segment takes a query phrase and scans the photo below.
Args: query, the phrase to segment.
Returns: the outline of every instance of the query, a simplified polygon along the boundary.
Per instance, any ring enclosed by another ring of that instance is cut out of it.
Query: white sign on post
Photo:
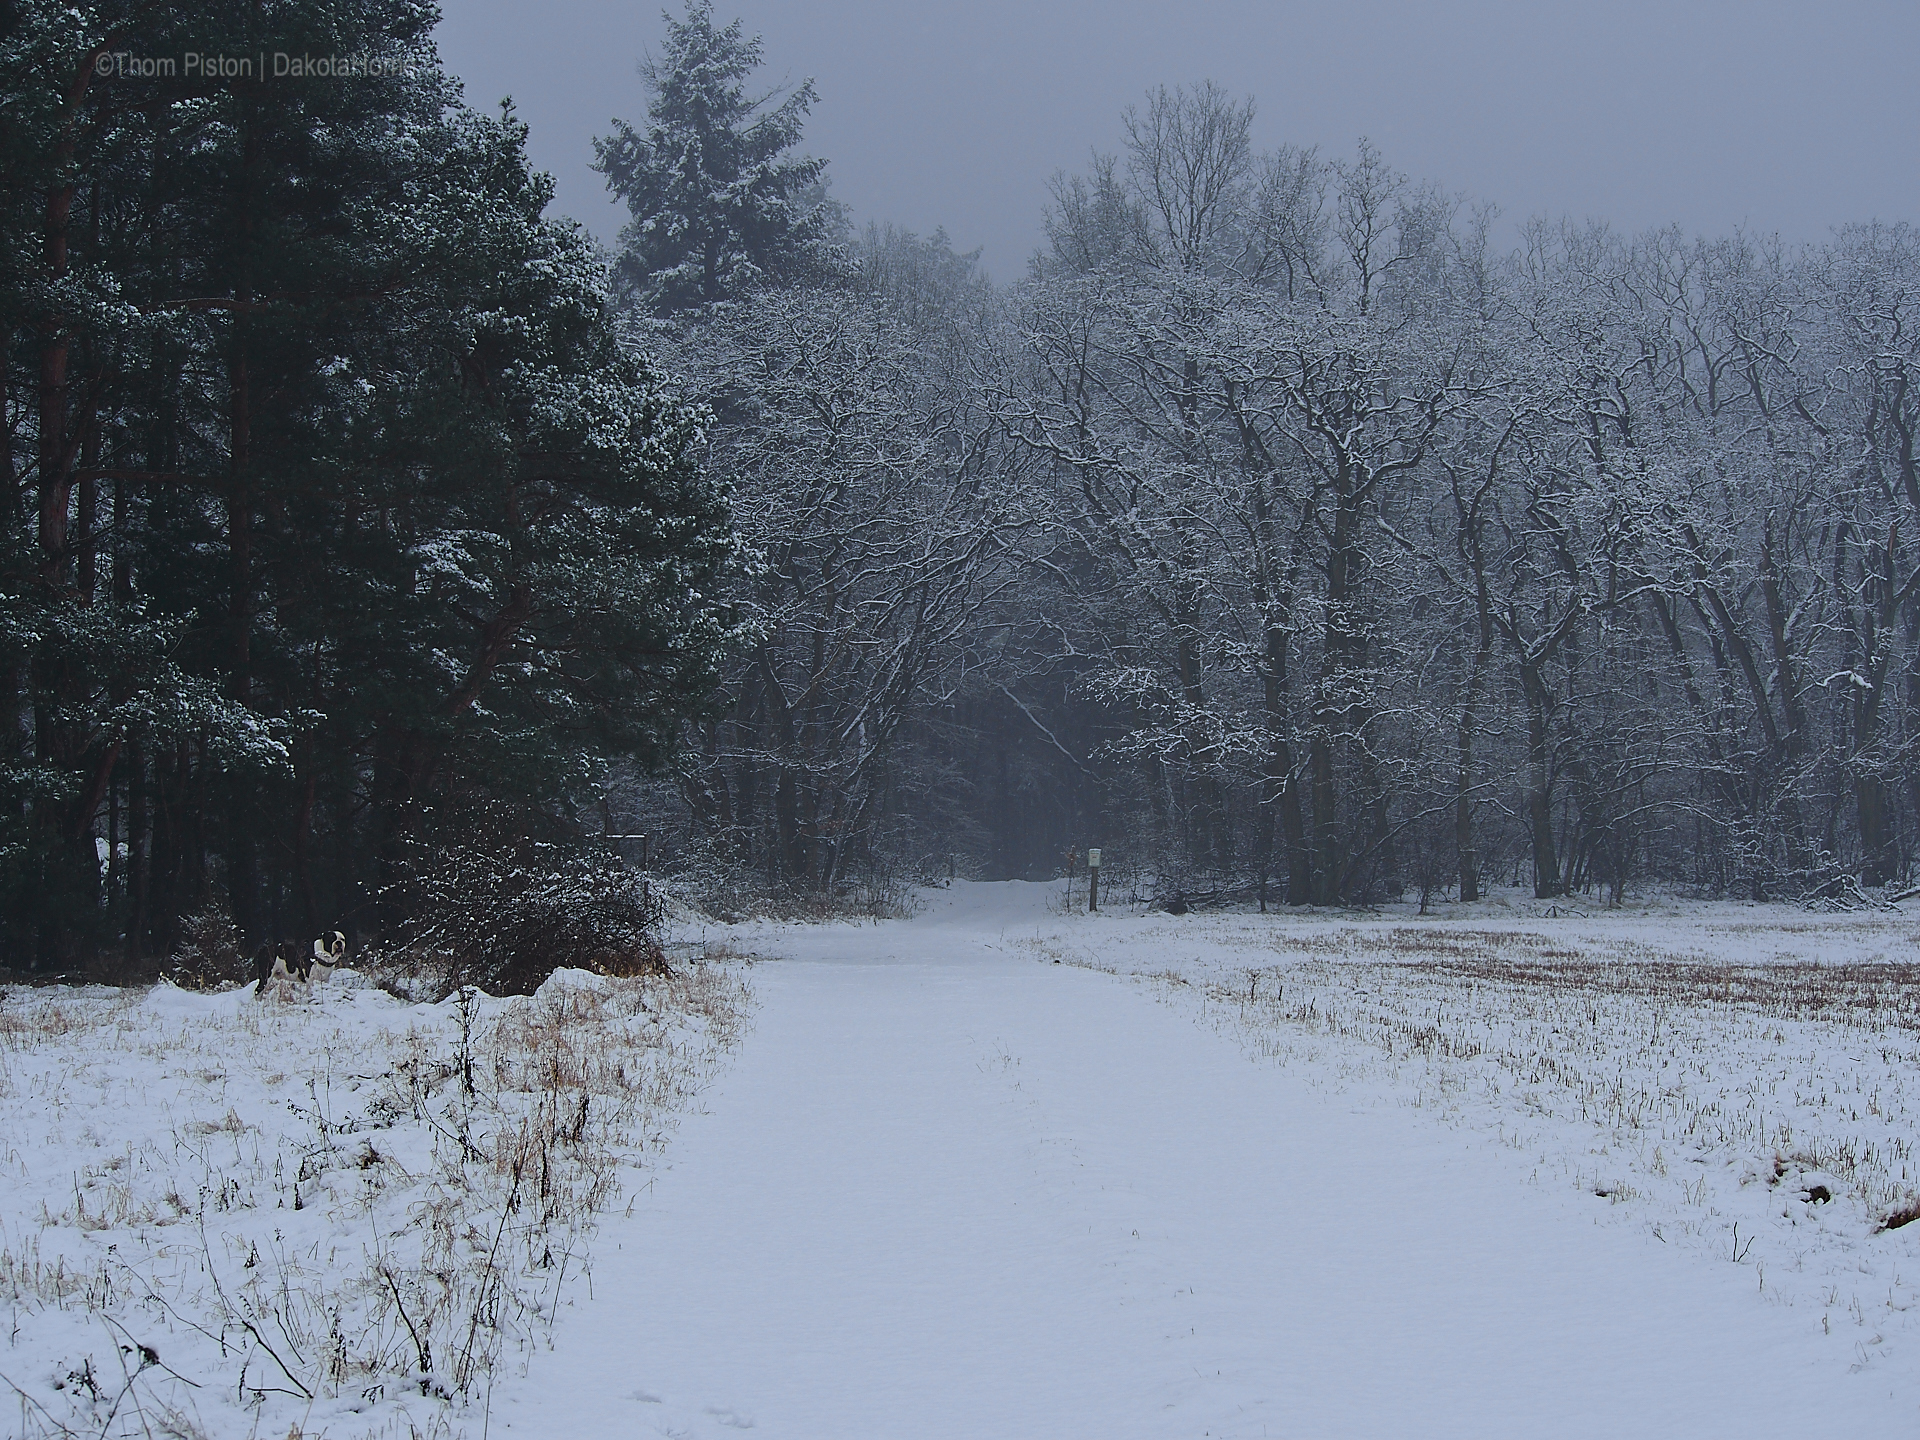
[[[1090,868],[1096,869],[1100,867],[1101,863],[1101,848],[1090,848],[1088,854],[1088,863]]]

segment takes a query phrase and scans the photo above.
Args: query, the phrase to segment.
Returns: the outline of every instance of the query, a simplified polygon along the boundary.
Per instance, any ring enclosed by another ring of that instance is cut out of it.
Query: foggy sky
[[[943,225],[960,248],[980,245],[995,279],[1016,279],[1038,241],[1048,176],[1084,166],[1090,148],[1117,149],[1120,111],[1152,85],[1210,79],[1258,99],[1257,141],[1318,145],[1330,156],[1346,156],[1363,133],[1405,174],[1499,204],[1508,224],[1533,213],[1605,219],[1629,231],[1671,222],[1713,234],[1741,226],[1804,242],[1847,220],[1916,218],[1920,101],[1911,74],[1920,41],[1920,7],[1911,0],[1619,0],[1315,0],[1189,0],[1185,3],[976,0],[935,5],[859,0],[715,0],[715,15],[763,35],[769,84],[815,78],[819,91],[804,148],[830,160],[833,191],[861,220],[892,220],[926,234]],[[531,157],[558,180],[555,208],[611,239],[624,219],[589,166],[592,139],[616,115],[640,125],[647,99],[634,62],[663,35],[659,5],[645,0],[443,0],[440,52],[474,104],[489,108],[510,93],[531,129]]]

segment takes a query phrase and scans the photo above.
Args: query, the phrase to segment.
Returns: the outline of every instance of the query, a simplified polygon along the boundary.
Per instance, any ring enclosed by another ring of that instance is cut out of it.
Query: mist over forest
[[[976,251],[845,208],[806,133],[819,96],[707,0],[668,15],[629,112],[596,140],[593,163],[629,220],[612,246],[557,212],[513,108],[474,109],[437,59],[426,0],[304,0],[184,9],[27,1],[0,20],[5,539],[0,559],[0,965],[23,971],[145,970],[218,925],[248,943],[340,925],[360,943],[412,942],[452,878],[509,896],[552,874],[590,900],[644,834],[649,865],[717,914],[887,909],[916,881],[1053,877],[1101,846],[1112,882],[1165,907],[1443,905],[1507,886],[1600,904],[1639,890],[1866,905],[1908,885],[1920,836],[1920,237],[1907,224],[1843,215],[1820,243],[1513,216],[1358,139],[1342,152],[1256,141],[1256,97],[1174,76],[1121,115],[1120,146],[1050,180],[1042,243],[1021,274],[987,279]],[[374,57],[343,74],[272,73],[280,55]]]

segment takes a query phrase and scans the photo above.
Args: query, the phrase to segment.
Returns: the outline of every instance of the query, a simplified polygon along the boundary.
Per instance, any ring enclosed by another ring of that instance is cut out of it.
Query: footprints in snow
[[[728,1406],[708,1405],[701,1408],[701,1414],[707,1418],[707,1424],[697,1420],[691,1422],[691,1428],[684,1427],[679,1416],[672,1414],[678,1407],[670,1407],[666,1396],[641,1388],[634,1391],[627,1397],[644,1405],[668,1407],[669,1413],[655,1417],[655,1431],[674,1440],[689,1440],[702,1433],[710,1433],[710,1424],[737,1431],[752,1429],[755,1423],[751,1416]]]

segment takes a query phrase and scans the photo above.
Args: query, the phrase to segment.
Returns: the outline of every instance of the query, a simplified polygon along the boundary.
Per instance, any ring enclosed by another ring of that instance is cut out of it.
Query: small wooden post
[[[1098,908],[1099,874],[1101,862],[1101,849],[1093,846],[1088,853],[1088,861],[1090,882],[1089,889],[1089,913],[1096,912]]]

